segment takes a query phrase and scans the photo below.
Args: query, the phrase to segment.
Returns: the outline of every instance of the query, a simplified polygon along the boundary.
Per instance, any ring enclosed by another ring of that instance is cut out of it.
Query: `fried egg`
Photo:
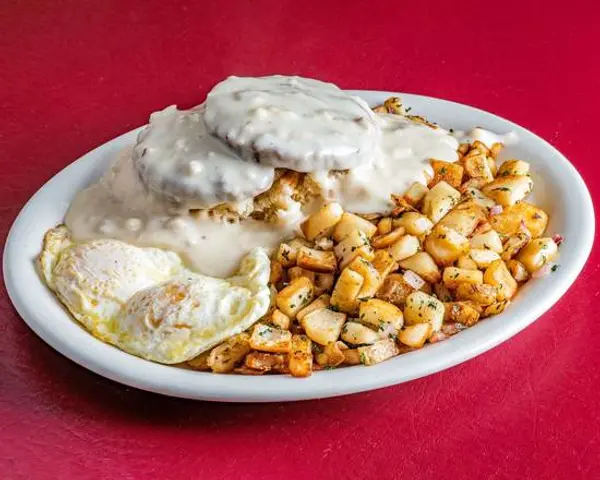
[[[236,275],[227,279],[219,279],[196,274],[185,267],[177,254],[155,248],[141,248],[116,240],[106,239],[77,243],[73,241],[67,228],[61,225],[46,234],[39,264],[42,276],[49,287],[77,320],[83,324],[94,336],[127,352],[155,362],[170,364],[185,362],[229,337],[247,329],[267,312],[270,301],[268,283],[270,268],[269,258],[263,249],[255,249],[244,258]]]

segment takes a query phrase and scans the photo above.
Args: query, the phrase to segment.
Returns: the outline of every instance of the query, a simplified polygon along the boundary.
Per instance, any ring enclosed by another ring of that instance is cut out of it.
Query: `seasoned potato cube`
[[[513,235],[511,235],[505,243],[503,249],[502,256],[501,256],[504,261],[508,261],[518,254],[520,250],[528,244],[531,238],[527,233],[520,232]]]
[[[326,292],[331,292],[333,289],[335,281],[335,276],[332,272],[331,274],[317,273],[314,279],[314,295],[320,295]]]
[[[496,159],[501,150],[504,148],[504,144],[499,142],[496,142],[491,145],[490,150],[490,156],[495,159]]]
[[[478,188],[468,186],[463,189],[465,195],[469,197],[474,203],[483,208],[488,209],[492,207],[497,203],[495,201],[485,196]]]
[[[321,345],[327,345],[328,343],[337,341],[339,337],[346,318],[346,314],[339,312],[335,312],[326,308],[322,308],[311,312],[304,316],[300,322],[306,333],[311,340]]]
[[[318,365],[325,367],[335,367],[343,363],[345,359],[344,352],[347,348],[344,343],[339,341],[328,344],[323,348],[323,352],[320,353],[315,356],[315,359]]]
[[[518,282],[523,282],[527,281],[530,277],[529,273],[523,264],[517,260],[513,259],[507,262],[507,266],[513,278]]]
[[[467,326],[471,326],[478,322],[480,317],[480,313],[467,302],[451,302],[445,304],[445,312],[444,321],[447,323],[459,323]]]
[[[461,143],[458,148],[457,151],[459,155],[466,155],[471,148],[471,147],[470,143]]]
[[[408,284],[402,274],[390,274],[384,281],[382,286],[377,294],[378,298],[398,306],[404,306],[407,297],[417,289]]]
[[[438,265],[452,265],[458,258],[469,250],[469,242],[467,238],[454,230],[442,225],[437,225],[426,239],[424,245],[426,252],[430,254]]]
[[[544,234],[548,223],[548,216],[546,212],[540,208],[527,202],[520,202],[508,208],[509,212],[518,216],[520,221],[524,222],[525,226],[534,239]]]
[[[459,192],[447,183],[445,181],[441,181],[434,186],[425,196],[423,202],[422,212],[426,215],[435,223],[439,221],[456,205],[460,198],[460,192]],[[407,232],[411,233],[408,229],[407,227]]]
[[[378,271],[371,263],[364,259],[359,257],[352,261],[347,268],[348,268],[360,274],[363,278],[364,282],[358,294],[358,299],[363,300],[375,296],[375,295],[382,283],[382,279]]]
[[[281,372],[287,369],[286,361],[286,357],[284,354],[255,352],[251,352],[244,358],[244,365],[249,368],[266,372],[269,371]]]
[[[389,247],[401,239],[405,232],[405,227],[397,227],[388,233],[381,235],[376,236],[371,239],[371,244],[373,248],[378,249],[383,249]]]
[[[428,189],[426,186],[419,182],[414,182],[405,193],[403,197],[406,202],[413,207],[417,208],[420,204],[427,193]]]
[[[442,283],[436,283],[433,287],[434,292],[438,299],[443,302],[452,302],[453,298],[453,297],[449,289]]]
[[[378,334],[373,330],[360,323],[348,321],[344,324],[341,330],[341,338],[344,342],[356,345],[372,344],[379,340]]]
[[[304,317],[313,311],[329,307],[330,303],[330,295],[326,294],[322,294],[312,302],[297,313],[296,319],[301,322]]]
[[[361,360],[360,355],[358,349],[345,349],[347,350],[343,350],[344,360],[343,364],[348,365],[359,365],[361,364]]]
[[[321,237],[317,239],[316,239],[314,243],[315,243],[315,247],[319,250],[328,251],[332,251],[334,247],[334,243],[332,239],[328,237]]]
[[[287,274],[288,280],[291,282],[299,278],[303,277],[307,279],[314,284],[316,280],[316,273],[296,266],[288,269]]]
[[[484,249],[471,249],[469,253],[470,257],[476,264],[477,268],[482,269],[486,268],[494,261],[500,259],[500,255],[492,250]]]
[[[410,347],[417,348],[421,348],[432,333],[432,326],[428,323],[421,323],[405,327],[398,335],[398,340],[402,343]]]
[[[489,230],[488,232],[475,235],[471,238],[470,243],[472,249],[488,249],[498,254],[502,253],[503,249],[502,241],[498,233],[494,230]]]
[[[371,238],[377,232],[377,227],[370,222],[356,215],[346,212],[342,216],[341,220],[335,225],[333,236],[335,241],[338,242],[342,241],[346,236],[355,231],[362,232],[367,238]]]
[[[379,250],[375,252],[375,254],[372,263],[375,268],[379,273],[381,278],[384,279],[391,272],[397,269],[398,265],[388,251],[383,250]]]
[[[465,254],[458,258],[458,259],[455,264],[456,267],[461,269],[474,270],[478,270],[477,264],[475,262],[469,255]]]
[[[506,176],[497,178],[483,187],[482,192],[487,196],[494,200],[502,206],[511,206],[522,200],[531,192],[533,185],[532,179],[527,176]]]
[[[370,244],[366,235],[362,231],[356,230],[347,235],[345,238],[334,247],[334,252],[338,260],[340,269],[344,268],[358,256],[370,261],[374,258],[374,251]]]
[[[437,160],[431,160],[431,165],[435,175],[428,185],[431,187],[442,181],[444,181],[453,187],[458,188],[461,184],[464,171],[463,167],[457,163],[453,163]]]
[[[401,216],[393,220],[394,227],[405,227],[405,232],[411,235],[418,236],[429,233],[433,227],[433,222],[424,215],[417,212],[403,212]]]
[[[334,307],[341,311],[352,315],[358,308],[358,296],[364,282],[363,277],[358,273],[350,269],[346,268],[342,272],[337,281],[332,294],[330,302],[332,307]]]
[[[358,348],[359,356],[363,365],[373,365],[384,361],[400,353],[395,341],[392,339],[383,339],[385,340],[380,340],[369,346],[363,346]]]
[[[322,273],[331,273],[335,272],[337,265],[336,257],[332,251],[323,251],[314,249],[307,247],[302,247],[298,250],[296,262],[299,267],[312,271]]]
[[[533,240],[519,252],[516,259],[523,264],[529,273],[532,273],[538,270],[547,263],[554,259],[558,251],[558,247],[552,238],[538,238]]]
[[[483,275],[481,271],[476,270],[464,269],[453,267],[448,267],[444,269],[443,276],[443,283],[450,289],[455,289],[463,282],[474,284],[483,283]]]
[[[211,351],[205,351],[192,359],[186,362],[187,366],[195,370],[202,371],[207,371],[212,370],[208,363],[208,361]]]
[[[503,300],[505,301],[497,302],[485,308],[482,315],[483,317],[487,317],[495,315],[502,313],[509,304],[511,302],[508,300]]]
[[[377,225],[377,235],[384,235],[392,231],[393,225],[392,218],[390,217],[385,217],[380,220],[379,221]]]
[[[512,298],[516,292],[518,287],[517,283],[511,275],[505,264],[502,260],[496,260],[487,268],[482,279],[486,284],[494,286],[497,288],[497,300],[500,301]]]
[[[520,160],[512,159],[504,162],[498,169],[497,176],[501,177],[508,176],[524,176],[529,174],[530,166],[527,162]]]
[[[436,298],[419,291],[410,294],[406,301],[404,312],[405,325],[413,325],[419,323],[429,323],[432,328],[432,332],[440,330],[444,317],[444,304]]]
[[[250,340],[250,347],[253,349],[266,352],[277,353],[286,353],[290,351],[292,334],[288,331],[279,329],[262,323],[259,323],[254,326]]]
[[[510,212],[510,209],[506,209],[500,214],[489,217],[489,222],[492,228],[504,238],[520,231],[522,221],[521,217],[517,214]]]
[[[438,222],[437,226],[444,226],[452,229],[464,236],[470,236],[475,230],[478,225],[486,221],[486,217],[483,208],[473,201],[468,201],[458,205],[454,208]]]
[[[306,277],[300,277],[291,281],[289,285],[277,293],[276,301],[277,307],[284,313],[293,319],[298,312],[312,301],[314,294],[314,287],[312,282]]]
[[[463,158],[464,172],[470,177],[476,179],[482,179],[485,183],[492,181],[494,177],[493,176],[492,166],[488,160],[486,154],[482,153],[470,154]]]
[[[276,259],[278,263],[287,268],[296,265],[296,258],[298,249],[291,246],[285,243],[281,243],[276,254]]]
[[[301,229],[307,239],[312,241],[320,237],[329,236],[332,232],[334,227],[341,219],[344,212],[342,207],[337,203],[328,203],[320,208],[319,210],[308,217],[301,225]]]
[[[295,377],[309,377],[312,373],[312,362],[313,358],[312,351],[312,341],[305,335],[293,335],[291,341],[291,346],[290,353],[288,357],[288,365],[290,373]]]
[[[412,256],[418,252],[420,248],[420,244],[418,238],[412,235],[404,235],[396,242],[390,246],[388,250],[392,257],[396,261],[400,261]]]
[[[291,323],[291,318],[279,310],[280,309],[275,308],[271,313],[269,322],[276,327],[282,330],[289,330]]]
[[[361,303],[359,309],[359,318],[362,323],[368,324],[378,329],[382,323],[389,323],[393,325],[395,329],[399,330],[403,325],[404,321],[402,311],[396,306],[388,302],[378,299],[369,299],[369,300]]]
[[[485,144],[479,140],[475,140],[471,145],[470,149],[472,150],[470,151],[476,151],[483,154],[487,155],[489,154],[489,150],[486,144]]]
[[[269,283],[274,284],[281,282],[284,278],[284,270],[282,264],[277,261],[271,261],[271,267],[270,274]]]
[[[455,295],[458,300],[469,301],[485,306],[491,304],[496,301],[497,295],[497,288],[491,285],[481,283],[477,284],[465,283],[460,283],[456,289]]]
[[[207,364],[214,373],[226,373],[232,371],[235,367],[251,350],[250,341],[250,336],[245,333],[241,333],[230,338],[216,347],[212,349],[207,360]]]
[[[399,262],[399,266],[403,269],[412,271],[428,282],[433,283],[437,283],[441,278],[440,270],[431,255],[426,252],[418,252],[418,253]]]

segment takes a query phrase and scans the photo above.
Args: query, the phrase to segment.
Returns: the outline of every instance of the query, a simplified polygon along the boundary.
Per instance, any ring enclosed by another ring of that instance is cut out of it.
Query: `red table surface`
[[[343,87],[414,92],[470,104],[509,118],[548,140],[569,158],[587,181],[596,202],[600,201],[596,115],[600,108],[598,46],[600,9],[597,2],[460,2],[235,0],[215,2],[57,0],[53,1],[5,1],[0,9],[0,159],[1,165],[0,224],[2,240],[22,205],[46,180],[86,151],[146,121],[149,113],[172,103],[187,106],[201,102],[211,85],[228,75],[297,74],[331,80]],[[326,478],[472,478],[599,478],[600,331],[597,317],[600,288],[599,253],[596,249],[575,285],[551,311],[521,334],[482,356],[451,369],[410,383],[373,392],[326,400],[281,404],[214,404],[173,399],[127,388],[86,371],[47,347],[19,318],[2,288],[0,302],[0,479],[184,478],[221,479]]]

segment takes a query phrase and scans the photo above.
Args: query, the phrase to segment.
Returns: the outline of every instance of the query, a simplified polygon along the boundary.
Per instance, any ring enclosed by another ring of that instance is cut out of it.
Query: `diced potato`
[[[513,259],[507,262],[507,266],[513,278],[518,282],[523,282],[527,281],[530,277],[529,273],[523,264],[517,260]]]
[[[405,193],[403,197],[407,203],[413,207],[417,208],[420,204],[427,193],[428,189],[426,186],[419,182],[414,182]]]
[[[344,342],[356,345],[372,344],[379,340],[378,334],[373,330],[360,323],[348,321],[344,324],[341,330],[341,338]]]
[[[481,283],[477,284],[465,283],[460,283],[456,289],[455,295],[458,300],[469,301],[485,306],[494,303],[497,297],[497,288],[491,285]]]
[[[295,266],[287,269],[287,275],[289,282],[291,282],[299,278],[303,277],[307,279],[314,284],[316,277],[316,273],[312,271],[307,270],[300,267]]]
[[[255,352],[251,352],[244,358],[244,365],[249,368],[266,372],[269,371],[281,372],[287,369],[287,360],[285,354]]]
[[[241,333],[230,338],[211,350],[207,362],[212,371],[218,373],[226,373],[232,371],[235,367],[251,350],[250,341],[250,336],[245,333]]]
[[[508,160],[502,163],[498,170],[497,175],[498,177],[513,176],[524,176],[529,174],[530,166],[527,162],[521,160],[511,159],[513,160]]]
[[[343,363],[345,359],[344,352],[347,348],[344,343],[339,341],[327,344],[323,349],[323,351],[315,356],[315,359],[318,365],[325,367],[334,367],[338,366]]]
[[[461,143],[458,148],[457,151],[459,155],[463,155],[467,154],[471,147],[470,143]]]
[[[420,243],[417,237],[410,235],[404,235],[396,242],[387,249],[395,261],[400,261],[414,255],[419,251],[420,247]]]
[[[343,364],[348,365],[360,365],[361,363],[361,358],[358,349],[346,349],[348,350],[343,350],[344,360]]]
[[[286,353],[290,351],[292,334],[288,331],[279,329],[262,323],[259,323],[254,326],[250,340],[250,347],[256,350],[273,353]]]
[[[288,244],[285,243],[281,243],[276,254],[276,259],[278,263],[287,268],[296,265],[297,248],[294,248]]]
[[[470,236],[475,230],[478,225],[486,220],[486,215],[484,212],[483,208],[473,201],[469,201],[459,204],[454,208],[443,218],[439,222],[436,226],[444,226],[452,229],[464,236]]]
[[[490,154],[488,146],[485,144],[479,140],[475,140],[471,145],[471,151],[476,151],[486,155]]]
[[[527,229],[531,234],[534,239],[544,234],[548,224],[548,214],[540,208],[528,202],[520,202],[508,208],[510,213],[517,215],[521,221],[523,221]]]
[[[364,281],[362,286],[358,294],[358,300],[364,300],[374,296],[378,290],[382,283],[382,279],[379,273],[373,264],[364,259],[359,257],[352,261],[347,267],[348,268],[360,274]]]
[[[464,171],[462,166],[457,163],[453,163],[437,160],[431,160],[431,165],[434,172],[434,176],[429,185],[431,187],[442,181],[444,181],[453,187],[458,188],[461,184]]]
[[[332,273],[336,271],[337,265],[336,257],[334,253],[330,251],[323,251],[314,249],[307,247],[302,247],[298,250],[296,262],[299,267],[312,271],[322,273]]]
[[[334,286],[335,280],[335,276],[333,273],[329,274],[321,273],[316,273],[314,281],[314,295],[320,295],[327,292],[328,293],[332,291]]]
[[[344,212],[340,221],[336,225],[334,229],[333,236],[335,241],[338,242],[342,241],[346,236],[355,231],[359,231],[365,234],[367,238],[371,238],[377,232],[377,227],[370,222],[356,215],[346,212]]]
[[[374,258],[374,251],[369,242],[369,240],[365,234],[359,230],[355,230],[347,235],[347,236],[334,247],[334,252],[339,263],[339,268],[343,269],[358,256],[370,261]]]
[[[473,236],[470,241],[471,247],[473,249],[488,249],[498,254],[502,253],[503,249],[502,241],[498,233],[494,230],[489,230],[488,232],[476,235]]]
[[[312,362],[313,358],[312,351],[312,343],[306,335],[292,335],[291,348],[288,360],[288,365],[290,373],[295,377],[309,377],[312,373]]]
[[[359,273],[347,268],[343,270],[338,279],[335,286],[330,300],[331,306],[336,308],[341,311],[352,315],[358,308],[358,296],[364,282],[364,279]]]
[[[195,370],[202,371],[207,371],[212,370],[208,363],[208,361],[211,351],[205,351],[192,359],[186,362],[187,366]]]
[[[419,291],[413,293],[407,298],[404,310],[404,314],[405,324],[410,326],[419,323],[429,323],[432,328],[432,332],[440,330],[444,317],[444,304],[436,298]]]
[[[390,274],[384,281],[382,286],[377,294],[377,298],[401,307],[405,304],[407,297],[416,290],[416,289],[407,283],[401,274]]]
[[[330,235],[336,225],[341,219],[344,212],[342,207],[337,203],[328,203],[320,208],[319,210],[308,217],[301,225],[301,229],[307,239],[312,241],[320,237],[325,237]]]
[[[511,302],[508,300],[503,300],[505,301],[497,302],[485,308],[482,315],[483,317],[487,317],[495,315],[502,313],[509,304]]]
[[[495,142],[490,148],[490,156],[495,159],[496,159],[498,155],[503,148],[504,147],[503,143],[497,142]]]
[[[332,239],[328,237],[321,237],[317,239],[316,239],[314,243],[316,248],[320,250],[327,251],[332,251],[334,247],[334,243]]]
[[[377,250],[371,263],[379,273],[381,278],[384,279],[390,273],[398,268],[398,265],[394,259],[388,251],[382,250]]]
[[[400,267],[406,270],[410,270],[417,274],[429,283],[437,283],[441,278],[440,270],[431,255],[426,252],[418,252],[418,253],[399,262]]]
[[[466,181],[460,186],[459,191],[463,193],[465,193],[474,189],[479,190],[488,182],[483,178],[470,178],[470,179]]]
[[[386,339],[375,342],[373,345],[358,347],[359,356],[361,359],[361,363],[365,365],[373,365],[384,361],[400,353],[395,341],[392,339]]]
[[[552,238],[546,238],[538,238],[533,240],[519,252],[516,259],[523,264],[529,273],[532,273],[538,270],[546,264],[554,259],[558,251],[558,247]]]
[[[477,268],[482,269],[486,268],[494,261],[500,259],[500,255],[492,250],[484,249],[471,249],[469,253],[470,257],[476,264]]]
[[[470,177],[476,179],[481,179],[486,182],[489,182],[493,180],[493,175],[492,166],[488,160],[486,154],[480,153],[478,154],[468,155],[463,159],[464,171]]]
[[[404,227],[407,234],[418,236],[429,233],[433,227],[433,222],[426,216],[417,212],[403,212],[401,216],[393,220],[393,227]]]
[[[442,283],[436,283],[433,287],[434,292],[438,299],[443,302],[452,302],[453,298],[453,297],[449,289]]]
[[[398,340],[402,343],[408,346],[415,348],[421,348],[429,337],[432,332],[432,326],[428,323],[421,323],[405,327],[398,335]]]
[[[381,235],[376,236],[371,239],[371,244],[373,248],[377,249],[381,249],[388,248],[399,240],[405,233],[405,227],[397,227],[388,233]]]
[[[270,323],[276,327],[282,330],[289,330],[291,323],[291,318],[278,309],[276,308],[271,312],[270,319]]]
[[[310,313],[314,311],[329,307],[330,303],[330,295],[326,294],[322,294],[312,302],[297,313],[296,319],[301,322],[304,317]]]
[[[471,326],[478,322],[481,314],[467,302],[451,302],[445,304],[445,312],[444,321],[447,323],[459,323],[467,326]]]
[[[485,221],[478,225],[476,229],[474,231],[472,236],[488,233],[492,228],[489,222]]]
[[[382,323],[390,323],[398,330],[402,327],[404,322],[402,311],[396,306],[380,299],[369,299],[369,300],[361,303],[359,309],[359,320],[376,328],[379,328]]]
[[[312,282],[306,277],[298,277],[300,278],[293,279],[288,286],[283,289],[277,294],[276,301],[277,307],[285,314],[291,318],[295,318],[296,314],[303,308],[311,302],[314,296],[314,287]]]
[[[434,186],[425,196],[423,202],[422,212],[426,215],[435,223],[439,221],[457,204],[461,196],[459,192],[443,180]],[[408,229],[407,229],[407,233],[411,233]]]
[[[379,221],[377,225],[377,235],[384,235],[391,232],[393,227],[392,217],[385,217],[380,220]]]
[[[309,312],[300,322],[306,333],[311,340],[321,345],[327,345],[328,343],[337,341],[339,337],[346,318],[346,314],[339,312],[335,312],[325,308]]]
[[[483,276],[482,271],[466,269],[462,269],[455,267],[448,267],[444,269],[443,276],[443,283],[450,289],[455,289],[463,282],[474,284],[483,283]]]
[[[482,279],[486,284],[494,286],[497,288],[497,300],[500,301],[512,298],[516,292],[518,287],[517,283],[511,275],[503,260],[496,260],[487,268]]]
[[[510,208],[506,208],[502,213],[489,217],[489,222],[492,228],[504,238],[520,231],[522,220],[521,216],[510,211]]]
[[[532,179],[528,176],[506,176],[497,178],[483,187],[482,192],[487,196],[494,200],[502,206],[511,206],[522,200],[531,192],[533,185]]]
[[[425,240],[424,247],[426,252],[430,254],[438,265],[446,266],[451,265],[462,255],[466,253],[469,249],[469,242],[467,238],[456,231],[443,225],[437,225]]]
[[[531,238],[527,233],[519,232],[517,234],[511,235],[505,243],[503,249],[502,256],[501,256],[504,261],[508,261],[518,254],[520,250],[528,244]]]
[[[464,189],[464,194],[471,198],[472,201],[481,207],[488,209],[492,207],[497,203],[495,201],[485,196],[478,188],[466,186]]]
[[[277,261],[272,260],[271,263],[271,267],[270,274],[269,283],[274,284],[280,283],[284,278],[284,270],[282,264]]]

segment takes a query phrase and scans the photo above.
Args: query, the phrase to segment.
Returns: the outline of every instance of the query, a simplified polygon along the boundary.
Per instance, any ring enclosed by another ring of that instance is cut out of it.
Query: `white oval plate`
[[[517,144],[506,148],[501,156],[526,159],[532,164],[535,199],[550,215],[549,233],[560,233],[566,238],[560,249],[560,270],[526,285],[505,313],[485,320],[450,339],[369,367],[359,366],[315,373],[308,379],[299,379],[288,376],[248,376],[218,375],[181,369],[157,364],[127,354],[96,339],[71,318],[41,281],[34,266],[45,231],[61,222],[74,195],[101,175],[119,150],[134,142],[138,129],[125,134],[95,149],[61,171],[41,188],[27,203],[12,226],[4,252],[4,278],[9,295],[18,312],[32,329],[53,348],[84,367],[113,380],[142,389],[173,396],[213,401],[246,402],[287,401],[330,397],[375,389],[405,382],[449,368],[485,352],[519,332],[548,310],[568,289],[582,269],[591,249],[594,233],[594,215],[592,201],[583,180],[565,157],[543,140],[518,125],[486,112],[464,105],[422,96],[384,92],[353,91],[374,106],[391,95],[400,95],[413,111],[448,128],[466,130],[479,126],[501,134],[515,131],[519,140]]]

